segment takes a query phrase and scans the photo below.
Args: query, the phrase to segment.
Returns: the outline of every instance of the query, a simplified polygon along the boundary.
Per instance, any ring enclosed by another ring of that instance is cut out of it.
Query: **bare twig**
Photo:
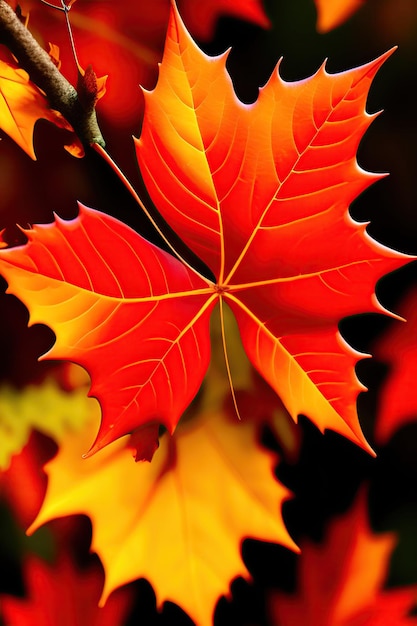
[[[20,21],[12,9],[4,0],[0,0],[0,44],[4,44],[18,60],[22,68],[27,71],[32,81],[45,93],[52,108],[60,112],[71,125],[79,138],[86,147],[97,143],[104,148],[105,143],[98,125],[94,105],[86,106],[81,103],[76,90],[64,77],[53,63],[48,54],[38,43],[31,34]]]

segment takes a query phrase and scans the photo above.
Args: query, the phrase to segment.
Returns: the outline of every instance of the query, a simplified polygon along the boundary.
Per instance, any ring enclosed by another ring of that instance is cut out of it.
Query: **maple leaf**
[[[99,399],[104,417],[92,453],[124,434],[146,427],[146,449],[138,451],[138,458],[149,458],[149,428],[155,435],[160,422],[172,433],[184,409],[197,392],[209,363],[209,316],[217,302],[231,306],[238,323],[243,345],[253,365],[278,394],[295,421],[299,413],[309,416],[322,431],[328,427],[369,449],[356,414],[356,397],[362,389],[353,368],[362,355],[347,345],[337,329],[340,318],[363,312],[386,312],[374,295],[374,284],[383,275],[412,259],[376,243],[349,215],[348,206],[355,196],[380,176],[361,171],[356,161],[356,147],[373,117],[364,112],[366,96],[373,76],[390,53],[360,68],[329,76],[322,67],[313,78],[286,84],[276,70],[255,104],[245,105],[237,100],[225,67],[226,55],[209,58],[197,48],[173,7],[158,84],[153,92],[146,94],[146,111],[142,135],[136,142],[138,158],[147,186],[156,204],[168,222],[217,277],[215,284],[149,243],[115,219],[83,207],[75,220],[44,225],[25,231],[29,241],[25,246],[0,250],[0,269],[9,284],[8,291],[18,296],[29,309],[31,323],[47,323],[56,334],[56,342],[46,357],[71,360],[86,368],[92,379],[91,394]]]
[[[36,160],[33,144],[33,134],[36,121],[40,119],[45,119],[60,127],[72,132],[74,130],[60,113],[50,108],[49,104],[44,94],[35,84],[31,82],[28,75],[13,59],[5,48],[0,47],[0,128],[12,138],[32,159]],[[73,143],[66,148],[75,156],[80,156],[82,152],[79,143],[74,139]]]
[[[399,312],[407,322],[397,324],[389,329],[375,344],[374,352],[376,357],[389,365],[389,371],[388,376],[382,387],[375,427],[375,440],[380,445],[385,445],[397,430],[408,423],[417,421],[417,402],[415,390],[415,367],[417,360],[417,347],[416,343],[417,323],[417,291],[412,289],[400,303],[398,308]]]
[[[214,607],[221,594],[228,594],[229,582],[236,576],[250,577],[240,555],[240,542],[246,537],[278,542],[292,549],[297,549],[287,532],[278,510],[290,493],[272,476],[277,457],[256,442],[254,423],[234,423],[220,414],[204,414],[180,426],[172,439],[165,434],[151,464],[132,465],[131,453],[122,439],[108,447],[99,454],[86,460],[81,459],[84,443],[95,426],[95,419],[84,433],[69,433],[62,441],[58,454],[45,468],[49,478],[47,492],[42,508],[29,533],[51,519],[72,514],[85,514],[90,517],[93,527],[92,549],[98,553],[106,572],[103,600],[117,587],[140,577],[146,578],[154,587],[159,608],[166,599],[175,602],[187,611],[199,626],[211,625]]]
[[[58,562],[52,565],[45,563],[39,558],[32,556],[26,557],[24,564],[24,575],[28,598],[19,598],[8,595],[0,595],[0,613],[6,626],[49,626],[56,623],[62,626],[121,626],[128,615],[132,604],[132,597],[129,589],[121,589],[111,596],[103,608],[98,607],[103,581],[102,571],[96,561],[84,569],[78,568],[69,556],[64,553],[59,556]]]
[[[325,33],[335,28],[351,17],[352,14],[354,13],[364,4],[365,0],[315,0],[317,15],[317,30],[321,33]]]
[[[145,93],[145,114],[141,138],[135,141],[139,164],[151,198],[165,219],[216,276],[215,293],[231,307],[239,324],[243,344],[252,363],[275,390],[294,419],[301,413],[308,415],[321,429],[330,428],[366,446],[357,418],[355,402],[361,388],[353,369],[361,355],[346,345],[336,327],[342,317],[365,311],[384,311],[374,296],[374,284],[384,273],[405,264],[407,257],[381,246],[367,235],[365,225],[354,222],[347,211],[351,201],[379,176],[364,172],[355,161],[358,144],[374,116],[365,113],[366,96],[372,79],[390,51],[368,65],[330,76],[323,67],[311,78],[288,84],[280,78],[277,68],[254,104],[244,105],[236,97],[225,67],[227,54],[212,58],[202,53],[189,36],[174,6],[158,81],[155,91]]]
[[[351,510],[330,523],[324,543],[316,546],[308,541],[301,545],[298,575],[298,593],[291,596],[280,592],[272,594],[270,606],[271,624],[282,626],[362,626],[411,626],[416,618],[407,617],[407,613],[414,607],[417,589],[416,585],[404,588],[384,590],[383,586],[386,579],[391,553],[397,541],[394,533],[374,534],[369,526],[367,508],[366,491],[362,488]]]

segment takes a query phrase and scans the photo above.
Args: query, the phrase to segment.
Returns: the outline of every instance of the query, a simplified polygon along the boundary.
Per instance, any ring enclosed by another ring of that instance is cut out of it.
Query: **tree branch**
[[[10,6],[4,0],[0,0],[0,44],[4,44],[18,60],[22,68],[27,71],[31,79],[45,94],[52,108],[60,112],[71,125],[84,146],[89,146],[96,143],[103,147],[105,143],[98,125],[93,100],[88,104],[81,102],[76,90],[64,77],[54,64],[46,51],[41,47],[28,30],[21,22]]]

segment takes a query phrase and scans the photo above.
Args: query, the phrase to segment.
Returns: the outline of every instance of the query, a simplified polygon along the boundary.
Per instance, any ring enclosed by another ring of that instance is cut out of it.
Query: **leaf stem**
[[[76,50],[72,29],[69,17],[69,11],[71,7],[66,5],[62,0],[62,2],[68,34],[73,55],[78,71],[80,71],[80,65],[78,60],[78,56]]]
[[[61,7],[55,5],[51,3],[46,0],[40,0],[41,3],[51,8],[61,11],[65,11],[69,9],[63,2]]]
[[[219,306],[220,322],[221,332],[223,351],[228,380],[233,403],[237,417],[241,422],[241,417],[240,412],[238,406],[232,378],[230,364],[228,356],[226,338],[224,318],[224,308],[223,297],[219,294]]]
[[[0,44],[4,44],[16,58],[21,66],[29,75],[32,81],[45,93],[51,107],[61,113],[71,125],[81,141],[86,147],[96,144],[104,147],[105,143],[98,125],[94,104],[86,107],[80,100],[76,90],[61,73],[55,65],[48,54],[39,44],[20,20],[5,0],[0,0]]]
[[[159,226],[126,176],[115,162],[108,152],[100,145],[96,143],[91,146],[103,159],[117,175],[123,184],[132,196],[167,246],[179,261],[186,266],[195,274],[207,283],[211,287],[213,286],[213,282],[195,269],[191,264],[187,262],[170,241]]]

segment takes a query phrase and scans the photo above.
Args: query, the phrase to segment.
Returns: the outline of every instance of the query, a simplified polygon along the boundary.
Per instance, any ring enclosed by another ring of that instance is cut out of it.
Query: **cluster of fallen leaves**
[[[277,68],[253,105],[244,105],[235,94],[226,66],[227,54],[212,58],[202,52],[190,35],[176,7],[172,6],[156,88],[145,94],[145,112],[140,139],[135,139],[136,155],[149,195],[166,221],[209,269],[200,274],[177,254],[166,253],[114,218],[80,204],[78,217],[24,229],[25,245],[6,246],[7,232],[0,251],[0,271],[12,292],[28,307],[31,324],[48,324],[57,338],[45,358],[72,361],[86,369],[92,381],[65,389],[54,378],[23,391],[4,386],[0,398],[0,488],[19,522],[33,535],[46,524],[61,545],[52,564],[30,554],[23,564],[26,598],[1,595],[0,612],[5,624],[55,623],[108,625],[122,624],[133,607],[134,595],[130,584],[143,577],[153,586],[159,610],[169,601],[179,605],[198,626],[210,626],[220,597],[232,598],[231,582],[238,577],[251,581],[252,576],[241,552],[245,538],[278,544],[293,552],[298,563],[297,588],[293,594],[273,590],[265,595],[270,626],[327,624],[333,626],[376,626],[389,616],[392,625],[411,625],[417,587],[385,588],[396,534],[374,532],[367,517],[367,492],[363,488],[351,509],[330,523],[321,544],[293,540],[284,520],[281,507],[294,496],[276,474],[281,460],[294,465],[300,454],[299,414],[305,415],[322,431],[333,430],[373,454],[359,424],[355,403],[362,388],[354,368],[363,355],[348,345],[337,328],[342,318],[364,312],[387,313],[374,296],[375,284],[385,274],[408,263],[412,258],[378,244],[347,212],[353,199],[381,176],[361,170],[356,157],[359,143],[374,116],[366,112],[366,101],[373,78],[390,53],[360,67],[333,75],[322,66],[314,76],[298,82],[284,82]],[[93,18],[103,25],[91,48],[104,49],[101,37],[124,50],[126,66],[138,58],[153,71],[159,48],[137,43],[137,28],[159,32],[167,19],[168,3],[160,1],[150,10],[138,2],[121,16],[115,3],[105,7],[87,0],[72,24],[82,33]],[[39,117],[62,125],[43,94],[4,49],[0,61],[0,126],[34,159],[33,127]],[[399,325],[376,350],[378,358],[390,360],[395,368],[383,391],[375,441],[382,446],[401,424],[415,419],[411,378],[413,351],[409,336],[413,320],[405,332]],[[52,520],[87,515],[92,525],[91,550],[100,558],[80,565],[66,551]],[[178,6],[188,28],[203,41],[212,35],[216,19],[230,3],[184,3]],[[335,27],[362,3],[317,3],[319,29]],[[139,105],[126,86],[114,109],[109,94],[103,116],[138,116]],[[235,2],[232,13],[267,28],[269,22],[259,2]],[[23,4],[36,31],[37,6],[29,1]],[[265,427],[274,434],[275,446],[265,445]],[[414,298],[404,311],[412,316]]]

